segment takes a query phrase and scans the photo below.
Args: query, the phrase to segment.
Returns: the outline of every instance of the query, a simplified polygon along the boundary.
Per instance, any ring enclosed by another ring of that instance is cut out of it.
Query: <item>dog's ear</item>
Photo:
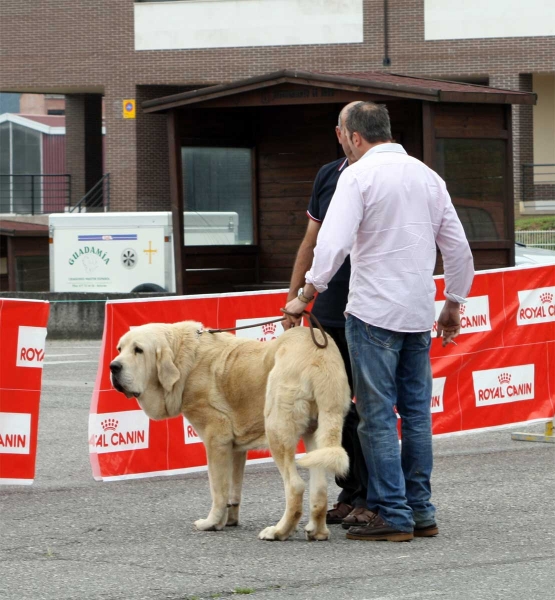
[[[160,347],[156,349],[156,362],[158,378],[165,391],[169,393],[172,391],[173,387],[180,377],[180,373],[173,361],[173,353],[169,347],[165,346],[160,348]]]

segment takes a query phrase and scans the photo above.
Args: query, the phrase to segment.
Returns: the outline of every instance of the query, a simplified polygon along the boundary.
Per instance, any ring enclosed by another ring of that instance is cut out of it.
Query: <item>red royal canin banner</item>
[[[456,339],[457,344],[443,348],[439,339],[434,339],[431,354],[434,382],[431,403],[434,435],[453,434],[553,418],[555,410],[555,266],[482,271],[477,274],[467,303],[461,306],[461,333]],[[182,417],[161,421],[150,421],[135,401],[111,389],[108,366],[117,353],[116,348],[119,338],[132,327],[151,322],[201,321],[206,327],[221,328],[237,327],[279,318],[286,299],[286,291],[275,291],[141,300],[108,301],[100,363],[89,418],[89,445],[94,479],[107,480],[176,474],[206,469],[206,458],[203,446],[191,425]],[[237,331],[236,335],[266,341],[282,333],[284,329],[278,324]],[[436,317],[443,305],[444,278],[436,278],[437,290]],[[249,452],[250,461],[269,460],[266,452]]]
[[[45,352],[45,343],[49,313],[49,303],[41,301],[0,299],[0,484],[33,484],[35,472],[40,396],[41,392],[42,370]]]

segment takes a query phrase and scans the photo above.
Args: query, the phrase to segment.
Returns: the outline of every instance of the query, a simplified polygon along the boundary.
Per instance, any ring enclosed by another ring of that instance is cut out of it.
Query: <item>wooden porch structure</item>
[[[393,136],[408,152],[438,172],[444,179],[468,236],[478,269],[497,268],[514,265],[514,213],[511,116],[511,104],[535,104],[535,95],[474,85],[378,73],[323,73],[286,70],[248,79],[160,98],[143,103],[145,113],[167,113],[171,194],[177,294],[187,294],[287,287],[296,252],[307,226],[306,211],[315,175],[321,166],[343,156],[333,131],[340,111],[345,104],[357,100],[369,100],[387,105],[391,119]],[[251,152],[252,206],[252,236],[248,244],[200,246],[184,246],[184,211],[191,210],[184,185],[192,175],[183,166],[182,151],[183,147],[248,148]],[[443,269],[439,258],[436,271]]]

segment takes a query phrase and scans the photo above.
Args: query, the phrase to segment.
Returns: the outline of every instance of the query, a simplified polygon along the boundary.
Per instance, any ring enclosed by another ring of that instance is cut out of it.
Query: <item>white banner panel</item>
[[[476,403],[476,407],[508,403],[523,400],[529,400],[534,398],[535,364],[527,364],[518,366],[506,367],[472,372]]]
[[[489,0],[485,2],[481,0],[425,0],[425,40],[522,37],[555,36],[555,3],[548,0]]]
[[[31,415],[26,413],[18,413],[0,412],[0,453],[13,454],[30,454],[31,422]]]
[[[190,0],[181,2],[134,3],[135,50],[161,50],[180,49],[319,44],[357,43],[363,42],[363,0]]]

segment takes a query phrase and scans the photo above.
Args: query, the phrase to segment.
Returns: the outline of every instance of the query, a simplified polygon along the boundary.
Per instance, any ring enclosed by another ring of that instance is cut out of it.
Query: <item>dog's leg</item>
[[[227,519],[227,507],[233,467],[233,452],[231,444],[221,444],[208,438],[204,440],[206,448],[208,463],[208,469],[212,501],[212,505],[208,518],[196,520],[194,524],[197,529],[205,531],[218,531],[224,529]]]
[[[284,483],[286,499],[286,508],[283,516],[277,525],[268,527],[261,531],[258,537],[263,540],[287,540],[296,529],[302,515],[302,504],[305,485],[298,473],[295,462],[295,452],[298,438],[294,437],[295,432],[290,430],[286,432],[283,426],[274,429],[271,424],[271,420],[269,418],[266,423],[266,431],[272,456],[281,474]]]
[[[233,454],[233,466],[232,479],[228,507],[226,526],[234,526],[238,525],[241,496],[246,458],[247,453],[242,451],[235,451]]]
[[[327,482],[325,470],[321,468],[310,468],[310,481],[309,485],[310,493],[310,518],[308,523],[305,527],[306,536],[309,541],[315,540],[320,541],[329,539],[330,533],[326,523],[327,497]],[[307,453],[317,448],[313,433],[304,433],[303,439]]]

